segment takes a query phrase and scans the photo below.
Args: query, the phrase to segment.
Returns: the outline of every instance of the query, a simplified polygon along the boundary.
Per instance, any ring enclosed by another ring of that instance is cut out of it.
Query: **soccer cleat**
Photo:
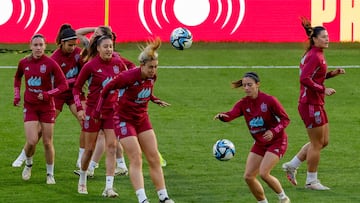
[[[88,194],[87,187],[85,184],[78,184],[78,193],[81,194]]]
[[[94,178],[94,171],[91,172],[93,173],[89,172],[89,169],[87,172],[87,177],[90,178]],[[80,170],[75,170],[72,172],[76,175],[80,176]]]
[[[316,190],[329,190],[331,189],[321,184],[319,180],[315,180],[317,181],[314,181],[305,185],[306,190],[307,189]]]
[[[21,154],[17,157],[17,159],[12,163],[12,167],[21,167],[25,161],[26,159],[26,157]]]
[[[102,194],[102,196],[107,197],[114,198],[118,196],[118,192],[117,194],[113,189],[114,188],[108,188],[104,190]]]
[[[296,175],[297,173],[297,168],[290,166],[289,162],[287,162],[282,165],[283,170],[286,172],[287,178],[291,184],[296,185],[297,185]]]
[[[47,179],[46,183],[49,184],[56,184],[55,180],[53,175],[49,174],[47,174]]]
[[[287,197],[283,198],[285,199],[281,199],[280,198],[279,203],[291,203],[290,199]]]
[[[142,203],[149,203],[148,199],[146,199],[141,202]]]
[[[128,169],[123,167],[116,167],[115,172],[115,176],[127,176],[128,174]]]
[[[159,200],[159,203],[175,203],[173,200],[167,197],[163,200]]]
[[[158,152],[160,160],[160,163],[162,167],[166,167],[167,163],[165,159],[163,158],[160,152]]]
[[[25,166],[22,172],[22,179],[24,180],[28,180],[32,177],[31,176],[32,165],[25,165]]]

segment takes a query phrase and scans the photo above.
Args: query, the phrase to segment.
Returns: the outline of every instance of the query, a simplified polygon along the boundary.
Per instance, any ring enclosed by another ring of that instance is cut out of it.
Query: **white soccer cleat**
[[[91,172],[90,170],[90,173],[88,169],[87,173],[87,177],[90,178],[94,178],[94,171]],[[76,175],[80,176],[80,170],[75,170],[72,172]]]
[[[56,184],[56,182],[53,175],[49,174],[47,174],[47,179],[46,183],[49,184]]]
[[[286,172],[287,178],[291,184],[295,185],[296,187],[297,183],[296,176],[297,172],[297,168],[290,166],[289,162],[287,162],[282,165],[283,170]]]
[[[166,198],[163,200],[159,200],[159,203],[175,203],[173,200],[167,197],[168,198]]]
[[[128,174],[128,169],[123,167],[116,167],[115,170],[115,176],[127,176]]]
[[[315,180],[317,181],[314,181],[305,185],[306,190],[307,189],[316,190],[330,190],[330,188],[325,186],[321,184],[319,180]]]
[[[12,167],[21,167],[25,161],[26,159],[25,155],[24,157],[23,154],[20,154],[14,162],[12,163]]]
[[[78,184],[78,193],[81,194],[88,194],[87,187],[85,184]]]
[[[31,174],[32,166],[28,166],[26,164],[22,172],[22,179],[27,181],[28,180],[31,178]]]
[[[114,198],[118,196],[118,192],[117,194],[113,189],[114,188],[108,188],[104,190],[102,194],[102,196],[107,197]]]
[[[290,199],[287,197],[283,198],[285,199],[281,199],[280,198],[279,203],[291,203]]]

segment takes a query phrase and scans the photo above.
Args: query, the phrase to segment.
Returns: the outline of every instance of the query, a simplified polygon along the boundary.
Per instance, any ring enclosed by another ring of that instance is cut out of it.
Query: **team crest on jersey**
[[[260,107],[261,107],[261,111],[263,112],[267,112],[267,104],[263,103],[262,103]]]
[[[64,67],[66,67],[66,63],[62,63],[61,65],[62,69]]]
[[[40,71],[41,73],[45,73],[47,68],[45,64],[42,64],[40,67]]]
[[[115,65],[116,66],[113,66],[114,73],[117,74],[121,71],[119,71],[119,66]]]
[[[29,67],[27,67],[26,66],[25,71],[29,71]]]

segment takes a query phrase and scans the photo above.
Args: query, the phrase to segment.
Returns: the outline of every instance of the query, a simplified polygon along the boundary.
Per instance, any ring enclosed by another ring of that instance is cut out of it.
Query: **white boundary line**
[[[249,69],[253,68],[257,69],[266,68],[274,68],[278,69],[287,68],[299,68],[299,66],[158,66],[161,68],[165,68],[174,69],[179,68],[198,69],[211,69],[222,68],[226,68],[237,69],[235,68],[242,69]],[[360,68],[360,65],[347,65],[343,66],[328,66],[328,68],[339,68],[337,67],[346,68]],[[13,68],[17,68],[17,66],[0,66],[0,69]]]

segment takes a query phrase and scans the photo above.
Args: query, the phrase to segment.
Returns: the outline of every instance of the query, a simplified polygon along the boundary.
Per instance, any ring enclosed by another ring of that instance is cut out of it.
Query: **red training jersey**
[[[158,100],[153,94],[153,87],[156,80],[156,76],[153,78],[142,79],[141,74],[141,68],[135,68],[128,71],[123,72],[118,75],[111,81],[106,85],[102,92],[101,97],[105,99],[108,93],[115,89],[119,89],[118,105],[116,105],[115,114],[119,115],[123,118],[129,120],[137,120],[143,117],[144,114],[147,114],[148,110],[148,103],[151,99],[151,101]]]
[[[299,103],[302,103],[316,105],[324,105],[325,89],[324,82],[327,76],[327,66],[325,58],[323,53],[323,49],[313,46],[304,56],[301,61],[300,66],[300,90]]]
[[[21,85],[21,81],[23,74],[25,77],[25,86],[24,101],[30,103],[34,104],[49,103],[49,101],[43,101],[38,99],[38,94],[41,93],[50,95],[55,96],[68,89],[68,85],[65,77],[58,64],[54,60],[47,56],[43,55],[38,59],[36,59],[31,56],[25,58],[19,61],[17,70],[15,75],[14,82],[14,88],[20,89]],[[51,96],[51,101],[53,100]]]
[[[244,116],[247,125],[251,135],[259,145],[266,145],[274,143],[278,140],[283,138],[283,136],[287,136],[284,130],[289,124],[290,120],[285,110],[280,103],[276,98],[272,96],[259,91],[257,98],[253,99],[247,96],[238,101],[230,111],[223,113],[230,117],[221,117],[221,121],[228,122],[240,116]],[[272,140],[268,141],[263,138],[263,135],[267,130],[271,130],[274,136]]]
[[[86,104],[87,108],[91,108],[94,109],[103,87],[113,79],[113,77],[126,69],[122,60],[118,57],[113,56],[110,61],[105,61],[98,55],[97,55],[83,66],[73,88],[73,93],[76,106],[78,111],[83,110],[80,99],[80,95],[82,91],[83,86],[87,80],[88,82],[88,92]],[[112,105],[111,98],[113,97],[113,93],[105,99],[104,109],[112,109]]]

